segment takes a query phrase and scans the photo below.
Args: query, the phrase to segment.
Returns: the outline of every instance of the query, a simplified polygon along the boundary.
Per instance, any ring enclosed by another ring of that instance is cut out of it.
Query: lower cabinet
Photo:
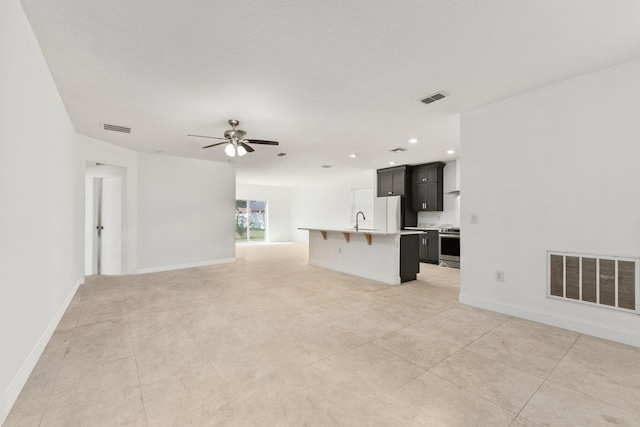
[[[436,264],[440,263],[439,262],[438,234],[438,230],[429,230],[419,235],[420,240],[420,244],[419,257],[421,262]]]
[[[420,269],[420,261],[418,255],[419,240],[420,234],[411,234],[409,235],[402,235],[400,238],[400,277],[402,283],[416,279]]]

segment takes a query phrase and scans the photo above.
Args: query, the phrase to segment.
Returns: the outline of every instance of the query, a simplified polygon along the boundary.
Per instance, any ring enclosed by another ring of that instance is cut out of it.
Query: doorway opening
[[[263,243],[268,241],[267,231],[267,202],[259,200],[236,200],[235,234],[236,238],[236,243]]]
[[[123,186],[126,168],[91,162],[86,164],[85,201],[85,275],[122,275],[123,267]]]

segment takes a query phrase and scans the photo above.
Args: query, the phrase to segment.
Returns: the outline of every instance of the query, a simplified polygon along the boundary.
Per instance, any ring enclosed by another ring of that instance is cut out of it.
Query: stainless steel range
[[[456,227],[451,227],[449,228],[441,228],[439,231],[439,262],[441,266],[456,268],[460,268],[460,228]]]

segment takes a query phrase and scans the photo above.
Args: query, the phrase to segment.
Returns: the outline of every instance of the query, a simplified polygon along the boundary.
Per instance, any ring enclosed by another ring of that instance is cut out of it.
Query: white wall
[[[291,227],[291,236],[294,241],[303,242],[308,242],[308,230],[298,230],[299,227],[320,227],[343,228],[353,227],[350,209],[351,189],[375,188],[376,170],[358,172],[340,182],[322,183],[316,185],[304,187],[296,187],[292,189],[292,201],[291,210],[292,214]]]
[[[640,119],[640,60],[570,80],[485,106],[462,115],[462,151],[465,167],[461,170],[462,260],[460,301],[467,303],[640,346],[640,316],[612,310],[546,298],[546,250],[595,254],[640,257]],[[494,280],[496,270],[504,270],[505,280],[503,284]],[[470,225],[471,213],[478,213],[478,225]]]
[[[18,0],[5,0],[0,3],[0,124],[0,416],[1,425],[22,388],[81,280],[82,265],[75,265],[80,251],[74,238],[77,222],[82,223],[74,207],[77,199],[75,144],[75,131],[51,77],[36,40]]]
[[[243,200],[267,200],[267,220],[268,242],[285,242],[291,240],[291,188],[269,186],[255,185],[236,183],[236,199]]]
[[[138,203],[138,156],[137,152],[82,135],[75,134],[78,157],[76,171],[79,198],[76,202],[77,215],[83,219],[86,207],[85,198],[85,181],[87,162],[96,163],[121,167],[125,169],[123,180],[123,237],[123,273],[128,274],[134,274],[137,270],[137,261],[138,219],[137,215]],[[85,242],[85,226],[84,220],[77,223],[76,238],[78,247],[83,249]],[[79,267],[78,275],[84,275],[84,251],[81,251],[77,263]]]
[[[232,261],[235,257],[235,170],[227,163],[139,153],[138,160],[138,271],[154,271]]]
[[[460,162],[455,160],[447,162],[443,170],[443,211],[439,212],[418,212],[418,224],[435,224],[460,226],[460,203],[461,195],[457,194],[449,194],[450,191],[459,190],[457,181],[459,173]]]

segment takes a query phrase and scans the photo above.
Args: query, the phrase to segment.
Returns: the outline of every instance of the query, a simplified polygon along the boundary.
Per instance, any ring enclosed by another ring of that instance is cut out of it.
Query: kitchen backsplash
[[[444,210],[441,212],[418,212],[418,224],[451,224],[456,227],[460,227],[460,203],[459,205],[460,195],[454,195],[444,194]]]

